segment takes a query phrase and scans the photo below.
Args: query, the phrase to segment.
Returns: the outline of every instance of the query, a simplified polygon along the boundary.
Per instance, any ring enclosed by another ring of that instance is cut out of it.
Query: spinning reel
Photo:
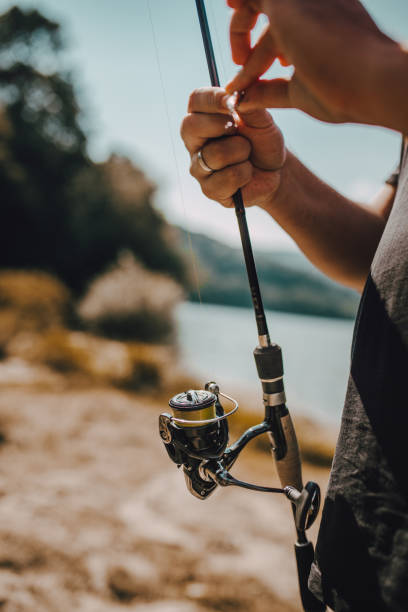
[[[320,490],[318,484],[310,481],[303,487],[299,449],[290,415],[285,403],[282,356],[280,346],[270,343],[268,333],[259,335],[260,344],[254,352],[259,377],[262,383],[265,414],[263,422],[248,429],[232,444],[228,447],[229,437],[228,418],[238,410],[238,401],[221,392],[215,381],[207,383],[204,390],[189,390],[176,395],[168,401],[173,413],[162,413],[159,418],[159,431],[169,457],[178,467],[183,469],[188,490],[197,498],[204,500],[219,486],[237,486],[256,491],[284,494],[291,501],[297,536],[295,547],[300,594],[304,610],[308,612],[322,612],[326,608],[308,589],[308,578],[314,555],[313,544],[306,538],[306,530],[315,522],[320,506]],[[242,451],[250,441],[265,433],[270,437],[272,452],[282,488],[265,487],[239,480],[232,476],[230,470]],[[226,412],[219,397],[228,401],[232,405]]]
[[[282,420],[290,415],[285,406],[265,406],[265,419],[261,424],[251,427],[243,435],[228,448],[229,430],[227,418],[238,410],[238,404],[236,400],[220,391],[216,382],[210,382],[205,385],[205,390],[190,390],[176,395],[168,402],[174,414],[164,413],[159,416],[159,431],[170,459],[183,469],[188,490],[199,499],[205,500],[217,487],[236,486],[256,491],[275,493],[282,493],[292,502],[296,527],[299,532],[303,532],[311,526],[315,520],[320,506],[320,488],[315,482],[309,482],[299,490],[295,485],[288,484],[281,488],[261,486],[236,479],[229,472],[241,452],[249,442],[262,434],[267,433],[270,437],[272,451],[277,461],[282,461],[287,453],[287,445]],[[220,396],[233,405],[226,413],[220,401]]]

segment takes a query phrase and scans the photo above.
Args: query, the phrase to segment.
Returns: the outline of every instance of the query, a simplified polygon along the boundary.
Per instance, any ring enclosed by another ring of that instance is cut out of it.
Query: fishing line
[[[217,24],[217,20],[215,14],[214,6],[213,1],[209,2],[212,21],[213,23],[215,34],[216,39],[219,52],[219,63],[221,63],[221,68],[223,79],[222,77],[221,82],[226,82],[226,75],[227,73],[226,68],[226,64],[224,58],[223,48],[221,45],[218,27]]]
[[[237,486],[253,490],[274,493],[284,493],[291,503],[296,530],[295,548],[299,586],[303,609],[308,612],[324,612],[325,606],[308,590],[308,578],[314,557],[313,543],[307,540],[306,531],[317,518],[320,505],[320,489],[317,483],[310,481],[303,486],[300,454],[295,432],[287,406],[283,380],[284,374],[281,348],[270,340],[246,218],[241,189],[233,197],[256,321],[259,345],[253,351],[258,374],[262,387],[265,413],[263,422],[251,427],[229,446],[229,430],[227,418],[238,409],[238,401],[221,391],[218,384],[213,380],[206,383],[204,389],[184,391],[175,395],[168,403],[173,413],[165,412],[159,416],[159,432],[170,460],[183,470],[188,490],[197,498],[204,500],[218,487]],[[235,479],[229,471],[249,442],[266,433],[270,436],[275,464],[281,484],[281,488],[264,487]],[[211,83],[214,87],[220,84],[204,0],[195,0],[196,6]],[[227,412],[220,401],[220,396],[235,406]]]
[[[156,62],[158,70],[160,83],[163,97],[169,136],[176,169],[177,184],[180,200],[182,204],[183,212],[186,224],[185,230],[187,234],[188,242],[188,249],[190,253],[195,284],[200,306],[202,305],[200,278],[199,277],[197,258],[193,247],[193,243],[190,231],[188,229],[188,219],[186,202],[183,189],[180,170],[177,158],[174,140],[171,129],[171,119],[163,74],[161,69],[161,65],[156,33],[151,11],[150,0],[146,0],[147,10],[149,17],[152,34],[153,45],[155,50]]]

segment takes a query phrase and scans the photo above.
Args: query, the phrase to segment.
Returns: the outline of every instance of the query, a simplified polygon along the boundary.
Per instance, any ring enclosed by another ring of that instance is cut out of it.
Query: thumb
[[[290,97],[290,85],[292,79],[277,78],[270,80],[259,80],[248,88],[244,92],[239,104],[239,112],[245,113],[256,109],[277,108],[293,108]]]
[[[252,150],[250,159],[254,166],[260,169],[269,170],[275,170],[281,168],[284,164],[286,153],[282,134],[269,112],[265,110],[258,109],[246,111],[241,110],[241,104],[237,111],[240,117],[241,121],[238,128],[238,132],[250,141]]]

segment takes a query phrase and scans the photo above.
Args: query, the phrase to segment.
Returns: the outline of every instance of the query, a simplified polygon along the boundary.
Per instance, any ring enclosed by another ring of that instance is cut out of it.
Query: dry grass
[[[160,386],[168,364],[170,352],[168,348],[135,343],[127,343],[110,340],[91,335],[86,333],[67,330],[63,328],[53,328],[41,334],[24,332],[17,334],[8,346],[8,355],[15,358],[20,358],[35,364],[44,365],[60,373],[68,375],[80,375],[83,380],[91,384],[103,384],[112,385],[131,390],[138,390],[142,388],[155,388]]]
[[[72,310],[72,303],[69,291],[63,284],[53,277],[43,272],[31,272],[19,270],[6,270],[0,272],[0,348],[4,354],[8,342],[19,332],[23,331],[30,332],[42,332],[53,327],[65,324],[70,318]]]
[[[154,345],[128,340],[138,336],[157,341],[165,336],[169,337],[173,329],[171,314],[173,307],[180,295],[180,290],[174,282],[159,275],[152,275],[137,264],[130,255],[122,258],[117,267],[94,283],[79,309],[84,321],[97,333],[106,330],[111,337],[119,336],[121,341],[105,338],[95,334],[67,329],[73,309],[71,297],[64,285],[49,275],[41,272],[7,271],[0,272],[0,358],[14,358],[38,365],[45,366],[58,373],[81,380],[88,384],[102,384],[113,385],[130,390],[159,387],[172,368],[173,355],[169,346]],[[153,311],[146,312],[150,302]]]
[[[292,542],[294,537],[288,502],[279,496],[268,496],[235,489],[220,490],[204,504],[187,493],[182,473],[168,460],[157,430],[157,418],[162,406],[116,389],[93,389],[38,392],[4,389],[0,397],[0,414],[9,418],[8,442],[2,447],[0,512],[2,548],[0,554],[0,584],[2,608],[8,612],[121,612],[125,610],[141,612],[265,612],[293,612],[299,608]],[[253,479],[262,478],[260,461]],[[270,476],[269,464],[265,471]]]

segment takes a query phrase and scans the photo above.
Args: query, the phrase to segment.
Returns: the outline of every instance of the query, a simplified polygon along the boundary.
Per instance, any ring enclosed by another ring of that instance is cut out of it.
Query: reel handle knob
[[[319,512],[321,496],[320,495],[320,488],[318,484],[310,480],[300,492],[295,487],[287,486],[284,489],[285,494],[294,506],[294,512],[296,528],[300,531],[305,531],[313,524]]]

